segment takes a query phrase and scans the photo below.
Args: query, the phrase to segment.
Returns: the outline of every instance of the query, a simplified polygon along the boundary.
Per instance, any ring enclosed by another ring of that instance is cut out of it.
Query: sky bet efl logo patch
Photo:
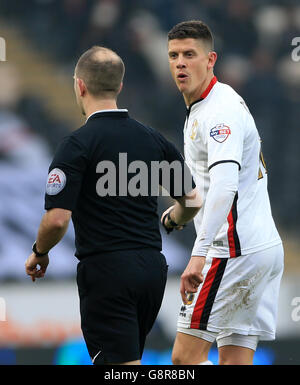
[[[217,125],[210,130],[210,136],[216,141],[220,143],[224,142],[228,137],[231,133],[230,127],[223,123]]]
[[[65,186],[66,182],[66,178],[65,173],[61,170],[57,168],[55,168],[49,173],[47,181],[46,189],[46,193],[49,195],[55,195],[62,191]]]

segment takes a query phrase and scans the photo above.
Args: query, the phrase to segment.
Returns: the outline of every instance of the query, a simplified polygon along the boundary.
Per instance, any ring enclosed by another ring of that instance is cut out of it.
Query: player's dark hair
[[[176,25],[169,31],[168,36],[168,41],[175,39],[184,39],[189,38],[198,39],[202,40],[209,49],[213,51],[214,45],[213,36],[211,31],[209,27],[203,22],[199,20],[192,20],[188,21],[184,21]]]
[[[105,96],[117,97],[125,72],[125,67],[121,58],[113,51],[104,47],[94,46],[82,54],[77,63],[75,71],[76,76],[84,81],[88,91],[92,95],[96,97]]]

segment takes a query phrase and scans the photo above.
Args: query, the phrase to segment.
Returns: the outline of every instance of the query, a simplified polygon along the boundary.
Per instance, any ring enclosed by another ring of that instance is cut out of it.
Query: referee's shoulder
[[[87,121],[86,123],[70,132],[70,134],[68,135],[71,140],[73,140],[86,143],[88,140],[92,140],[95,135],[95,133],[100,134],[101,134],[101,130],[99,130],[98,126],[92,121]]]
[[[90,134],[87,134],[87,131],[85,125],[83,125],[78,128],[72,130],[64,136],[58,145],[58,149],[59,148],[63,151],[73,151],[77,150],[84,151],[84,152],[88,151],[89,145],[89,143],[93,142],[93,141]]]

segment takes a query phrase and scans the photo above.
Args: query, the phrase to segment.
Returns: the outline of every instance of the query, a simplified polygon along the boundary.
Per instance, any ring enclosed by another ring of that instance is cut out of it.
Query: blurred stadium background
[[[83,124],[84,120],[77,109],[73,93],[73,68],[81,53],[95,44],[107,46],[117,51],[123,57],[126,67],[124,88],[119,100],[119,108],[128,108],[131,115],[162,132],[182,150],[182,129],[185,116],[185,106],[168,73],[166,33],[175,23],[189,19],[202,19],[210,25],[215,37],[216,49],[219,55],[216,71],[219,80],[230,84],[243,96],[254,116],[261,136],[269,175],[269,189],[274,215],[284,242],[286,257],[279,306],[277,341],[270,343],[261,343],[255,358],[255,364],[300,364],[300,214],[299,144],[300,140],[300,59],[292,60],[292,39],[300,35],[300,6],[298,1],[243,0],[35,0],[0,0],[0,36],[6,41],[6,61],[0,61],[0,364],[91,364],[81,336],[77,292],[75,280],[74,234],[71,226],[65,238],[51,253],[48,274],[44,280],[32,283],[24,272],[24,263],[31,249],[43,211],[44,188],[49,164],[55,147],[65,134]],[[163,305],[157,321],[148,339],[142,362],[146,364],[169,364],[179,308],[179,278],[189,258],[195,234],[192,224],[179,233],[168,237],[163,233],[163,249],[170,267],[169,279]],[[167,198],[160,198],[159,213],[170,203]],[[210,359],[217,363],[217,350],[212,349]]]

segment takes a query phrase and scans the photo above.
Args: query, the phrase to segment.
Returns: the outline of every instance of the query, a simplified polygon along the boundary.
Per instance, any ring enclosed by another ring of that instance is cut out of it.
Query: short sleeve
[[[229,162],[233,162],[238,164],[240,170],[241,167],[243,148],[243,126],[238,122],[225,116],[215,119],[206,130],[208,153],[208,170],[218,163]]]
[[[87,153],[83,145],[72,135],[71,135],[64,138],[64,139],[58,147],[53,160],[49,168],[49,173],[46,184],[45,203],[45,209],[47,210],[53,208],[61,208],[73,211],[76,207],[78,198],[80,194],[82,183],[87,165]]]

